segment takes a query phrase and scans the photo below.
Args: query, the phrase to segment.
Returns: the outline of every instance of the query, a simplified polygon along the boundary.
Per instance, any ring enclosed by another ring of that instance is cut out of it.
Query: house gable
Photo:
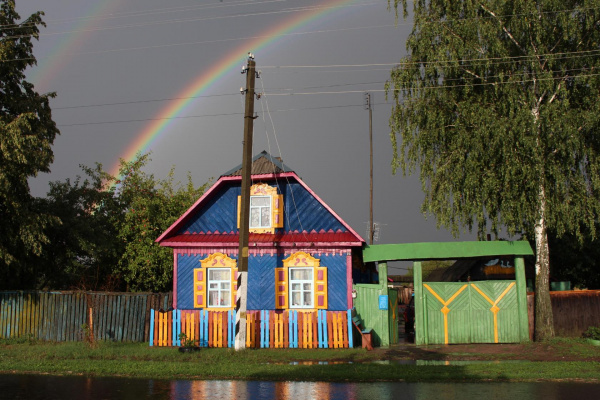
[[[262,182],[277,188],[277,192],[283,195],[284,207],[284,224],[282,229],[277,229],[276,233],[293,232],[299,233],[306,232],[321,233],[325,232],[346,233],[350,235],[346,237],[345,242],[349,239],[359,245],[364,241],[344,221],[297,177],[294,172],[270,176],[255,177],[255,182]],[[214,186],[191,207],[187,212],[156,240],[161,245],[172,245],[168,239],[177,236],[182,236],[204,234],[237,235],[237,198],[241,193],[241,180],[236,177],[222,177]],[[202,237],[198,237],[193,241],[197,243],[202,242]]]

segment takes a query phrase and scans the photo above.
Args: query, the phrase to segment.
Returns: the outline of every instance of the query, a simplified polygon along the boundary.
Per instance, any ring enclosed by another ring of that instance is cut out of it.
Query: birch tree
[[[497,234],[504,229],[509,234],[534,238],[536,255],[535,340],[550,338],[554,335],[549,289],[549,251],[547,229],[551,229],[559,235],[569,232],[582,239],[585,232],[595,238],[595,224],[600,213],[600,132],[600,0],[594,0],[415,0],[409,14],[407,0],[390,0],[390,8],[415,22],[407,43],[408,54],[393,70],[386,88],[395,101],[390,120],[391,140],[394,149],[393,172],[399,168],[406,174],[419,170],[425,197],[421,211],[435,216],[438,226],[450,228],[455,235],[475,229],[482,238],[488,233]]]

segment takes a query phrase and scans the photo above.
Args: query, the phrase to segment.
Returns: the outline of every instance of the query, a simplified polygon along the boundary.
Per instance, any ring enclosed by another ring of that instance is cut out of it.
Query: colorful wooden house
[[[364,240],[307,186],[302,179],[279,159],[263,151],[252,159],[252,174],[248,274],[247,310],[347,311],[352,308],[352,262],[361,252]],[[198,310],[221,311],[232,310],[235,306],[241,184],[241,165],[220,177],[208,191],[156,240],[160,245],[173,248],[174,271],[173,307],[180,310]]]

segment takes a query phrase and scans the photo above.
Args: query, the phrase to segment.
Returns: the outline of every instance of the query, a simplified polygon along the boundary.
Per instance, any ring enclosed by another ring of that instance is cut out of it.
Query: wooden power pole
[[[256,76],[254,56],[250,52],[248,55],[247,67],[241,72],[246,73],[244,128],[242,169],[240,223],[239,236],[238,269],[236,307],[236,318],[235,349],[240,350],[245,349],[246,339],[246,319],[248,258],[250,198],[253,134],[254,107],[255,89],[255,80]]]
[[[367,92],[365,95],[366,106],[369,112],[369,127],[370,149],[370,202],[369,225],[368,235],[369,237],[369,244],[372,245],[373,244],[374,234],[373,207],[373,143],[372,120],[372,106],[371,95]]]

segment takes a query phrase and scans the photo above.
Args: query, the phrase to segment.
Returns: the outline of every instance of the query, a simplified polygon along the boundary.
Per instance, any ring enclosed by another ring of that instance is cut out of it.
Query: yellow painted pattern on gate
[[[497,304],[510,290],[515,284],[515,282],[511,282],[499,297],[494,301],[493,301],[473,283],[471,285],[481,296],[489,302],[493,306],[489,309],[493,313],[494,323],[494,338],[496,344],[499,340],[498,337],[498,330],[497,315],[500,309]]]
[[[447,306],[463,291],[467,288],[467,284],[464,285],[445,302],[429,285],[424,283],[423,286],[431,292],[435,296],[438,301],[444,305],[440,311],[444,314],[444,334],[445,344],[449,344],[448,331],[448,322],[447,315],[450,310]]]

